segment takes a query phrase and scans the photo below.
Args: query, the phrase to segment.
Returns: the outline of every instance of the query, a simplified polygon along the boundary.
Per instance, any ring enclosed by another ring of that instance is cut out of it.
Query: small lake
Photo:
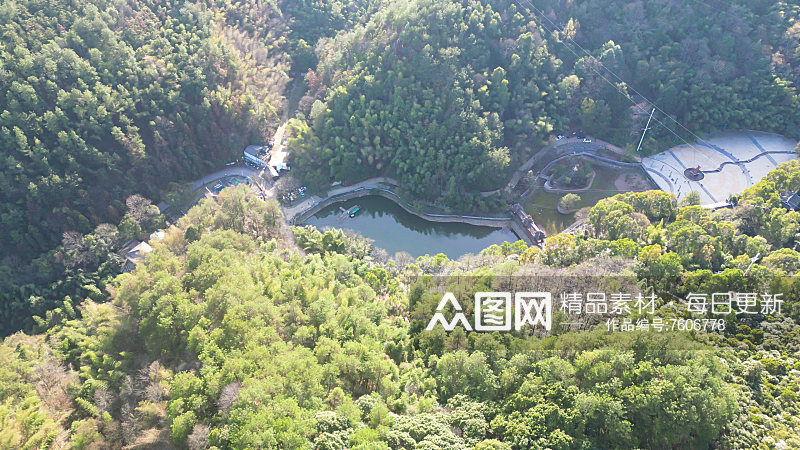
[[[458,223],[447,223],[431,222],[409,213],[394,202],[381,196],[368,196],[333,204],[319,211],[316,215],[305,221],[302,225],[313,225],[321,229],[325,227],[348,229],[375,241],[375,245],[388,251],[390,255],[403,250],[415,257],[427,254],[443,253],[453,260],[467,253],[476,254],[487,247],[507,241],[512,242],[519,240],[513,232],[506,228],[494,228]],[[346,210],[356,205],[361,208],[353,218],[340,219],[340,206]]]

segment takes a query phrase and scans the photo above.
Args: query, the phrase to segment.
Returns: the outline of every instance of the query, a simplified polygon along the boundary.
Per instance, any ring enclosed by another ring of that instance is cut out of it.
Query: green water
[[[506,241],[513,242],[518,240],[517,235],[505,228],[500,229],[459,223],[447,223],[431,222],[409,213],[391,200],[378,196],[368,196],[334,204],[323,209],[304,223],[320,228],[329,227],[353,230],[361,235],[374,240],[376,246],[386,249],[391,254],[402,251],[408,252],[415,257],[427,254],[443,253],[453,259],[468,253],[476,254],[486,247]],[[355,217],[342,219],[340,207],[346,210],[356,205],[361,207]]]
[[[535,222],[544,228],[548,235],[555,235],[575,222],[575,214],[560,214],[555,207],[564,194],[547,192],[540,188],[532,196],[524,206],[526,211],[533,217]],[[600,165],[592,165],[596,175],[591,188],[587,191],[577,193],[581,198],[579,208],[594,206],[599,200],[621,193],[614,184],[615,179],[621,174],[629,173],[643,175],[642,169],[616,169]]]

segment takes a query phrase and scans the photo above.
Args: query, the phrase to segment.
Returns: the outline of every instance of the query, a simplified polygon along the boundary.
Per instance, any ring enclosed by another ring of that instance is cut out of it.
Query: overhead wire
[[[567,40],[577,47],[586,55],[608,72],[612,76],[638,96],[648,103],[656,110],[668,118],[684,130],[690,134],[699,142],[704,141],[700,137],[682,124],[673,117],[643,95],[607,66],[569,36],[565,36]],[[552,26],[552,29],[541,22],[537,23],[554,36],[559,28],[543,11],[535,6],[528,0],[511,0],[523,10],[534,11]],[[593,65],[589,65],[590,69],[602,79],[621,94],[625,98],[635,105],[636,101],[618,85],[610,80]],[[665,129],[674,135],[680,140],[697,152],[700,152],[695,146],[677,133],[654,115],[653,119]],[[561,43],[579,60],[582,56],[570,46],[561,38]],[[527,7],[523,6],[523,2]]]

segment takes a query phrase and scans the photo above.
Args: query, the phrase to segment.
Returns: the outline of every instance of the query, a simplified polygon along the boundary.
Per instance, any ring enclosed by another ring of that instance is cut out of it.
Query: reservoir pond
[[[495,228],[459,223],[431,222],[408,212],[391,200],[380,196],[367,196],[329,205],[304,222],[303,225],[313,225],[320,229],[328,227],[350,230],[373,240],[376,246],[383,248],[391,255],[397,252],[404,251],[415,257],[430,254],[444,253],[453,260],[467,253],[476,254],[487,247],[507,241],[514,242],[518,240],[517,236],[508,228]],[[343,214],[341,208],[351,212],[357,205],[358,209],[351,217],[347,214]]]

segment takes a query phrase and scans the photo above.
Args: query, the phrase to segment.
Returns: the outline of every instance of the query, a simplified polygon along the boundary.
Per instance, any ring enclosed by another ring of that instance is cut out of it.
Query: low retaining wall
[[[556,188],[551,186],[549,177],[544,183],[543,188],[546,192],[555,193],[576,193],[588,191],[592,187],[594,180],[596,176],[596,172],[592,171],[592,173],[587,183],[584,187],[578,188]]]
[[[507,226],[512,219],[511,217],[486,217],[474,216],[421,213],[404,204],[403,200],[396,194],[390,190],[385,188],[372,188],[362,187],[351,191],[326,198],[317,202],[307,209],[299,213],[292,219],[292,223],[301,223],[308,219],[322,209],[332,204],[352,199],[373,195],[377,195],[392,200],[409,213],[429,221],[436,222],[446,222],[465,223],[478,226],[483,226],[495,228],[502,228]]]
[[[514,217],[488,217],[423,213],[417,211],[406,205],[396,193],[386,188],[363,187],[329,197],[316,202],[307,209],[295,215],[291,220],[291,224],[301,224],[324,208],[332,204],[357,198],[373,195],[378,195],[393,201],[407,212],[428,221],[444,223],[464,223],[477,226],[482,226],[494,228],[508,228],[529,245],[534,245],[535,241],[533,237],[521,223]]]
[[[590,152],[582,151],[563,155],[549,162],[540,172],[540,173],[544,174],[556,163],[564,159],[572,157],[588,157],[594,159],[594,162],[603,165],[610,167],[636,167],[643,168],[642,164],[622,161],[618,161],[599,155]]]

